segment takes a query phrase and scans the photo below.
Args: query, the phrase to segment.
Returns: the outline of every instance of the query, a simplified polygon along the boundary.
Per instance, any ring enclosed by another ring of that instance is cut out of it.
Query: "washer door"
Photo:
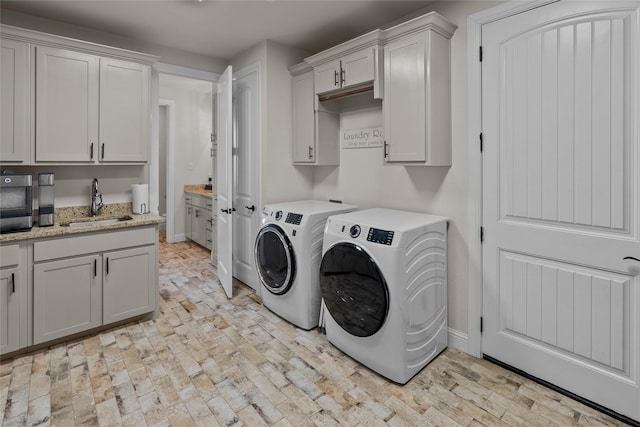
[[[256,239],[255,250],[255,259],[258,274],[262,283],[267,290],[274,294],[280,295],[286,293],[295,279],[296,265],[293,248],[289,239],[284,231],[278,226],[274,224],[268,224],[261,229]]]
[[[319,278],[322,295],[326,306],[332,317],[346,332],[359,337],[367,337],[376,333],[382,326],[388,313],[389,299],[387,284],[378,266],[368,253],[359,246],[349,243],[338,243],[327,250],[322,259]]]

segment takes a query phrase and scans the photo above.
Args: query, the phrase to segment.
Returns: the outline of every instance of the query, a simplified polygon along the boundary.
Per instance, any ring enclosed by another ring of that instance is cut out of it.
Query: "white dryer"
[[[355,210],[357,206],[314,200],[305,200],[286,203],[267,205],[263,208],[262,226],[257,236],[254,251],[256,268],[262,285],[260,293],[265,306],[275,313],[297,326],[308,330],[318,326],[321,300],[318,278],[319,268],[322,256],[322,245],[324,229],[327,218],[331,215]]]
[[[320,285],[325,307],[324,318],[327,337],[330,342],[349,356],[382,375],[398,383],[404,384],[447,347],[447,219],[443,217],[388,209],[369,209],[330,217],[326,223],[320,274]]]

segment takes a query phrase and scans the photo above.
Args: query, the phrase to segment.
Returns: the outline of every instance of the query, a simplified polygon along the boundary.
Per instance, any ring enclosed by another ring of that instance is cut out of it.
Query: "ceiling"
[[[268,39],[283,44],[303,49],[312,54],[374,29],[382,27],[395,20],[422,10],[434,2],[415,0],[287,0],[121,0],[22,0],[18,1],[2,0],[0,6],[3,11],[8,10],[92,29],[199,54],[224,59],[229,59],[261,41]]]

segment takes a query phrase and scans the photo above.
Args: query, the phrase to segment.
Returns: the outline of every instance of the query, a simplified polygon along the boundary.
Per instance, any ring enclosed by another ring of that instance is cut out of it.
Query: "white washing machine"
[[[318,326],[321,300],[318,278],[319,268],[322,256],[322,245],[324,229],[327,218],[331,215],[353,211],[357,206],[314,200],[306,200],[278,204],[266,205],[263,210],[262,226],[257,236],[254,251],[257,272],[262,285],[260,293],[264,305],[276,314],[297,326],[309,330]]]
[[[447,219],[443,217],[388,209],[369,209],[330,217],[326,223],[320,274],[320,287],[325,306],[323,313],[327,337],[330,342],[357,361],[397,383],[404,384],[448,346],[447,322]]]

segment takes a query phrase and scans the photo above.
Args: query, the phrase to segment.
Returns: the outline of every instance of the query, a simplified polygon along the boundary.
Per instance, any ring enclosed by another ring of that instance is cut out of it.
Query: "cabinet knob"
[[[313,151],[312,146],[309,146],[308,149],[308,155],[309,159],[312,159],[313,158],[312,149]]]

